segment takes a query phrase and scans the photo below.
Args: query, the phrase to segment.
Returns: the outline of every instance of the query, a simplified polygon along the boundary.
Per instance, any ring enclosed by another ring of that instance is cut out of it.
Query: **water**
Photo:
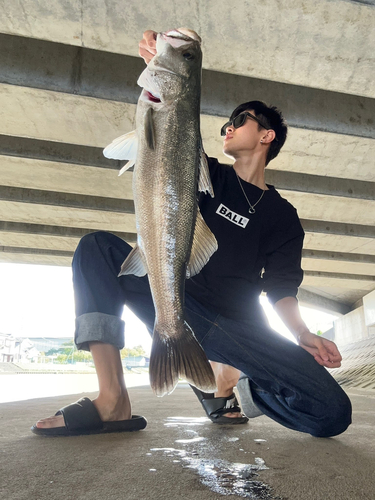
[[[201,483],[216,493],[225,496],[230,496],[235,495],[252,500],[283,500],[280,496],[275,496],[270,486],[258,480],[259,473],[257,472],[268,469],[263,459],[259,457],[255,457],[254,464],[232,463],[225,460],[196,458],[198,453],[180,449],[170,448],[153,448],[149,451],[156,453],[162,452],[166,457],[174,458],[173,463],[182,462],[184,468],[192,469],[199,475]]]
[[[98,391],[98,384],[96,374],[30,374],[25,373],[21,374],[0,374],[0,403],[19,401],[30,399],[87,393]],[[149,385],[149,377],[147,372],[140,374],[127,374],[126,379],[127,387],[131,387]]]

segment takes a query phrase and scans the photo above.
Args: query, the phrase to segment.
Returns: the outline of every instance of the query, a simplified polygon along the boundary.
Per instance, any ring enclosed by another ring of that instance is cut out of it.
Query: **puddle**
[[[205,417],[192,418],[186,417],[169,417],[166,419],[166,423],[164,423],[164,426],[169,427],[191,426],[202,426],[208,422],[209,422],[209,419]]]
[[[187,444],[192,443],[200,442],[206,440],[206,438],[202,437],[193,437],[195,438],[185,439],[181,439],[174,441],[177,443]]]
[[[254,457],[254,464],[231,463],[224,460],[214,459],[205,459],[195,458],[189,455],[197,455],[194,452],[189,454],[187,451],[173,448],[153,448],[149,451],[156,452],[162,452],[167,456],[172,456],[177,457],[181,460],[173,460],[173,462],[183,462],[185,468],[194,470],[200,477],[201,483],[216,493],[225,496],[235,495],[253,500],[283,500],[282,498],[273,494],[271,487],[258,480],[259,473],[257,472],[268,469],[263,459],[259,457]]]

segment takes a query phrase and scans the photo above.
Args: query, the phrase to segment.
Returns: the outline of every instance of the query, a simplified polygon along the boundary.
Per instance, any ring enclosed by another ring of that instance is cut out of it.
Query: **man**
[[[323,437],[336,435],[344,431],[351,422],[351,406],[348,398],[324,367],[340,367],[341,357],[335,344],[310,333],[300,315],[296,295],[303,276],[300,266],[303,232],[295,210],[273,187],[266,185],[264,175],[265,166],[276,157],[285,141],[287,129],[279,111],[258,101],[251,101],[236,108],[221,132],[224,137],[223,152],[235,161],[232,167],[219,164],[216,159],[208,158],[215,199],[202,194],[199,202],[201,213],[218,240],[218,250],[199,274],[186,282],[185,312],[187,320],[213,365],[218,380],[218,393],[210,396],[196,391],[206,411],[214,420],[224,417],[233,421],[242,419],[231,393],[241,371],[242,375],[239,384],[241,401],[250,417],[263,413],[286,427]],[[123,376],[119,351],[122,347],[124,326],[121,317],[124,302],[153,331],[154,310],[147,277],[125,276],[117,277],[120,265],[132,248],[112,234],[101,232],[87,235],[81,241],[73,259],[73,276],[77,314],[75,340],[78,347],[91,351],[99,379],[99,396],[92,402],[86,399],[64,408],[59,414],[39,421],[32,429],[36,434],[57,435],[136,430],[146,427],[145,418],[131,415],[131,407]],[[259,302],[261,289],[266,292],[275,309],[296,338],[299,346],[270,330]],[[155,53],[155,33],[148,30],[140,44],[140,54],[148,63]]]

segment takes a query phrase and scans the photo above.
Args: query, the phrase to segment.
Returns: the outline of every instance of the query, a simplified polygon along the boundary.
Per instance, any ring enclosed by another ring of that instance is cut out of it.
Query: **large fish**
[[[148,275],[156,313],[149,370],[151,387],[158,397],[173,391],[180,377],[207,393],[216,390],[214,374],[204,352],[184,318],[184,301],[185,279],[198,273],[217,249],[217,241],[200,214],[197,202],[199,190],[214,196],[206,159],[203,151],[200,133],[200,102],[202,57],[199,35],[185,28],[157,34],[156,45],[157,52],[139,78],[138,83],[143,89],[138,101],[136,117],[136,130],[113,141],[104,151],[105,157],[130,160],[122,170],[134,165],[133,186],[137,233],[137,243],[123,264],[120,274]]]

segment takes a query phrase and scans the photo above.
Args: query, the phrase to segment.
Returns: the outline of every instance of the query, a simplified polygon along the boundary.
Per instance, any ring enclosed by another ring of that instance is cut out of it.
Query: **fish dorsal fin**
[[[155,135],[153,119],[153,110],[150,106],[146,112],[145,119],[145,136],[146,142],[149,148],[153,150],[155,149]]]
[[[103,155],[107,158],[111,159],[124,160],[135,160],[137,155],[138,145],[138,140],[136,130],[134,130],[113,140],[103,151]]]
[[[211,181],[208,164],[207,158],[202,146],[201,144],[200,153],[200,163],[199,172],[198,189],[200,192],[204,192],[210,194],[213,199],[214,194],[213,187]]]
[[[120,272],[118,276],[133,274],[140,277],[147,274],[147,270],[146,266],[144,262],[143,255],[138,245],[136,245],[131,251],[123,263]]]
[[[190,258],[189,263],[187,267],[186,278],[189,278],[199,273],[203,267],[207,264],[212,255],[218,248],[217,240],[205,222],[198,208]]]

